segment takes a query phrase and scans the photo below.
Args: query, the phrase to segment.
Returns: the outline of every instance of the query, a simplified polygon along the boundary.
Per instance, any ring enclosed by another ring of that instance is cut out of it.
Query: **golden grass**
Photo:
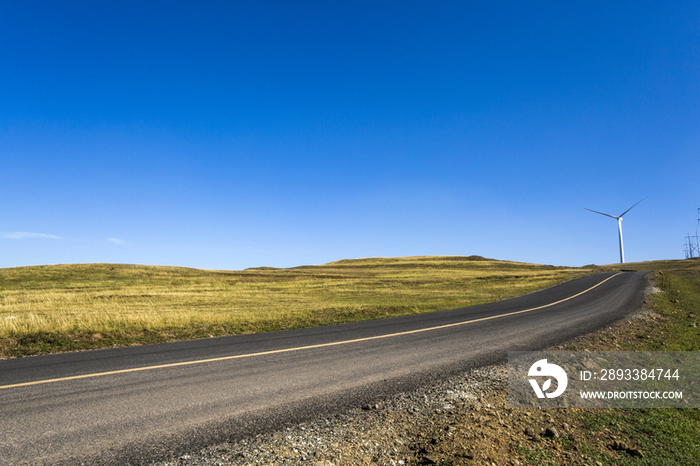
[[[260,268],[241,271],[212,271],[182,268],[107,264],[61,265],[0,269],[0,355],[8,356],[97,347],[304,327],[425,312],[479,304],[516,296],[571,278],[593,272],[592,268],[567,268],[489,260],[478,257],[410,257],[375,259],[344,260],[323,265],[284,269]]]

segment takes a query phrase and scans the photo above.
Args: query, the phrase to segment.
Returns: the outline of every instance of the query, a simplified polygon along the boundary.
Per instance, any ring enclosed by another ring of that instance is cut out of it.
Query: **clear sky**
[[[683,259],[684,236],[697,231],[700,196],[700,1],[661,2],[337,1],[0,1],[0,267],[62,263],[115,262],[235,270],[259,266],[286,267],[362,257],[426,255],[479,255],[499,259],[559,265],[604,264],[618,262],[617,221],[583,210],[587,208],[617,215],[649,195],[623,218],[626,260]]]

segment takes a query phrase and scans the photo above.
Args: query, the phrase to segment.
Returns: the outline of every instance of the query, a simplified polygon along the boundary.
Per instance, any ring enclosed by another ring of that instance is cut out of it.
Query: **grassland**
[[[65,351],[297,328],[420,313],[479,304],[521,295],[564,280],[594,272],[593,268],[568,268],[490,260],[471,255],[467,257],[421,257],[345,260],[324,265],[279,269],[265,267],[240,271],[212,271],[184,268],[110,264],[56,265],[0,269],[0,358]]]
[[[700,463],[700,409],[611,409],[593,411],[582,415],[592,438],[601,434],[621,439],[645,452],[642,458],[622,452],[614,457],[606,446],[589,452],[591,459],[606,465],[673,465],[682,466]],[[657,319],[631,326],[627,335],[614,335],[612,340],[603,338],[602,345],[614,343],[622,350],[633,351],[700,351],[700,329],[697,324],[700,313],[700,260],[691,259],[682,261],[665,261],[625,264],[625,268],[653,271],[655,285],[663,291],[653,297],[650,307],[661,316]],[[603,445],[610,442],[601,441]]]
[[[283,269],[261,268],[234,272],[108,264],[65,265],[0,269],[0,358],[60,351],[264,331],[386,317],[478,304],[519,295],[568,279],[594,272],[621,270],[619,265],[573,269],[490,260],[474,257],[416,257],[408,258],[346,260],[323,265]],[[584,464],[621,465],[684,465],[700,463],[700,409],[611,409],[607,410],[543,410],[571,425],[581,424],[583,434],[544,441],[525,453],[528,464],[557,464],[555,452],[570,451],[585,458]],[[661,317],[643,321],[622,322],[618,330],[605,331],[566,350],[700,351],[700,260],[625,263],[624,269],[652,271],[656,285],[662,290],[647,305]],[[643,452],[643,457],[609,447],[614,443],[627,445]],[[450,465],[453,458],[445,457],[442,463]]]

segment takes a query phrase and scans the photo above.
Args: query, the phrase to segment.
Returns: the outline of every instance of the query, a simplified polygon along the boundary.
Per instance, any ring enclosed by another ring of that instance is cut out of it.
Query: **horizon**
[[[324,266],[339,262],[348,261],[381,260],[403,259],[426,258],[446,258],[451,257],[469,259],[473,257],[480,257],[473,262],[487,261],[504,262],[527,265],[550,267],[576,268],[597,267],[613,267],[622,266],[623,264],[616,262],[605,264],[596,264],[594,263],[577,266],[563,266],[538,262],[527,262],[504,259],[498,259],[480,256],[480,255],[459,256],[453,255],[418,255],[414,256],[368,257],[348,258],[338,259],[323,263],[311,263],[299,264],[287,267],[277,267],[266,265],[253,266],[241,269],[210,269],[177,265],[130,263],[104,262],[62,263],[25,265],[21,266],[0,267],[0,269],[39,267],[99,265],[112,266],[116,265],[123,266],[148,267],[178,268],[217,272],[240,272],[257,269],[272,269],[281,270],[305,267]],[[653,262],[682,261],[689,260],[700,260],[700,257],[694,257],[683,259],[658,259],[650,261],[626,262],[623,265],[632,265]]]

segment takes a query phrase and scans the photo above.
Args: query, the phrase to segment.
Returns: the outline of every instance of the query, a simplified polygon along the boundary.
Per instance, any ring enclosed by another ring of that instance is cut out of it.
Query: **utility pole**
[[[695,254],[697,252],[700,258],[700,251],[698,248],[697,235],[695,236],[696,242],[694,245],[692,241],[693,237],[688,233],[686,237],[685,249],[685,253],[686,259],[696,257]]]
[[[696,227],[696,233],[695,237],[696,241],[695,247],[696,245],[696,250],[698,253],[698,257],[700,257],[700,242],[698,232],[698,226],[700,226],[700,208],[698,208],[698,224]]]
[[[686,241],[684,244],[684,251],[686,259],[696,257],[695,252],[700,259],[700,236],[698,231],[698,227],[700,227],[700,208],[698,208],[698,226],[696,226],[696,233],[694,237],[689,234],[685,237]],[[693,239],[695,239],[695,243],[693,245]]]

